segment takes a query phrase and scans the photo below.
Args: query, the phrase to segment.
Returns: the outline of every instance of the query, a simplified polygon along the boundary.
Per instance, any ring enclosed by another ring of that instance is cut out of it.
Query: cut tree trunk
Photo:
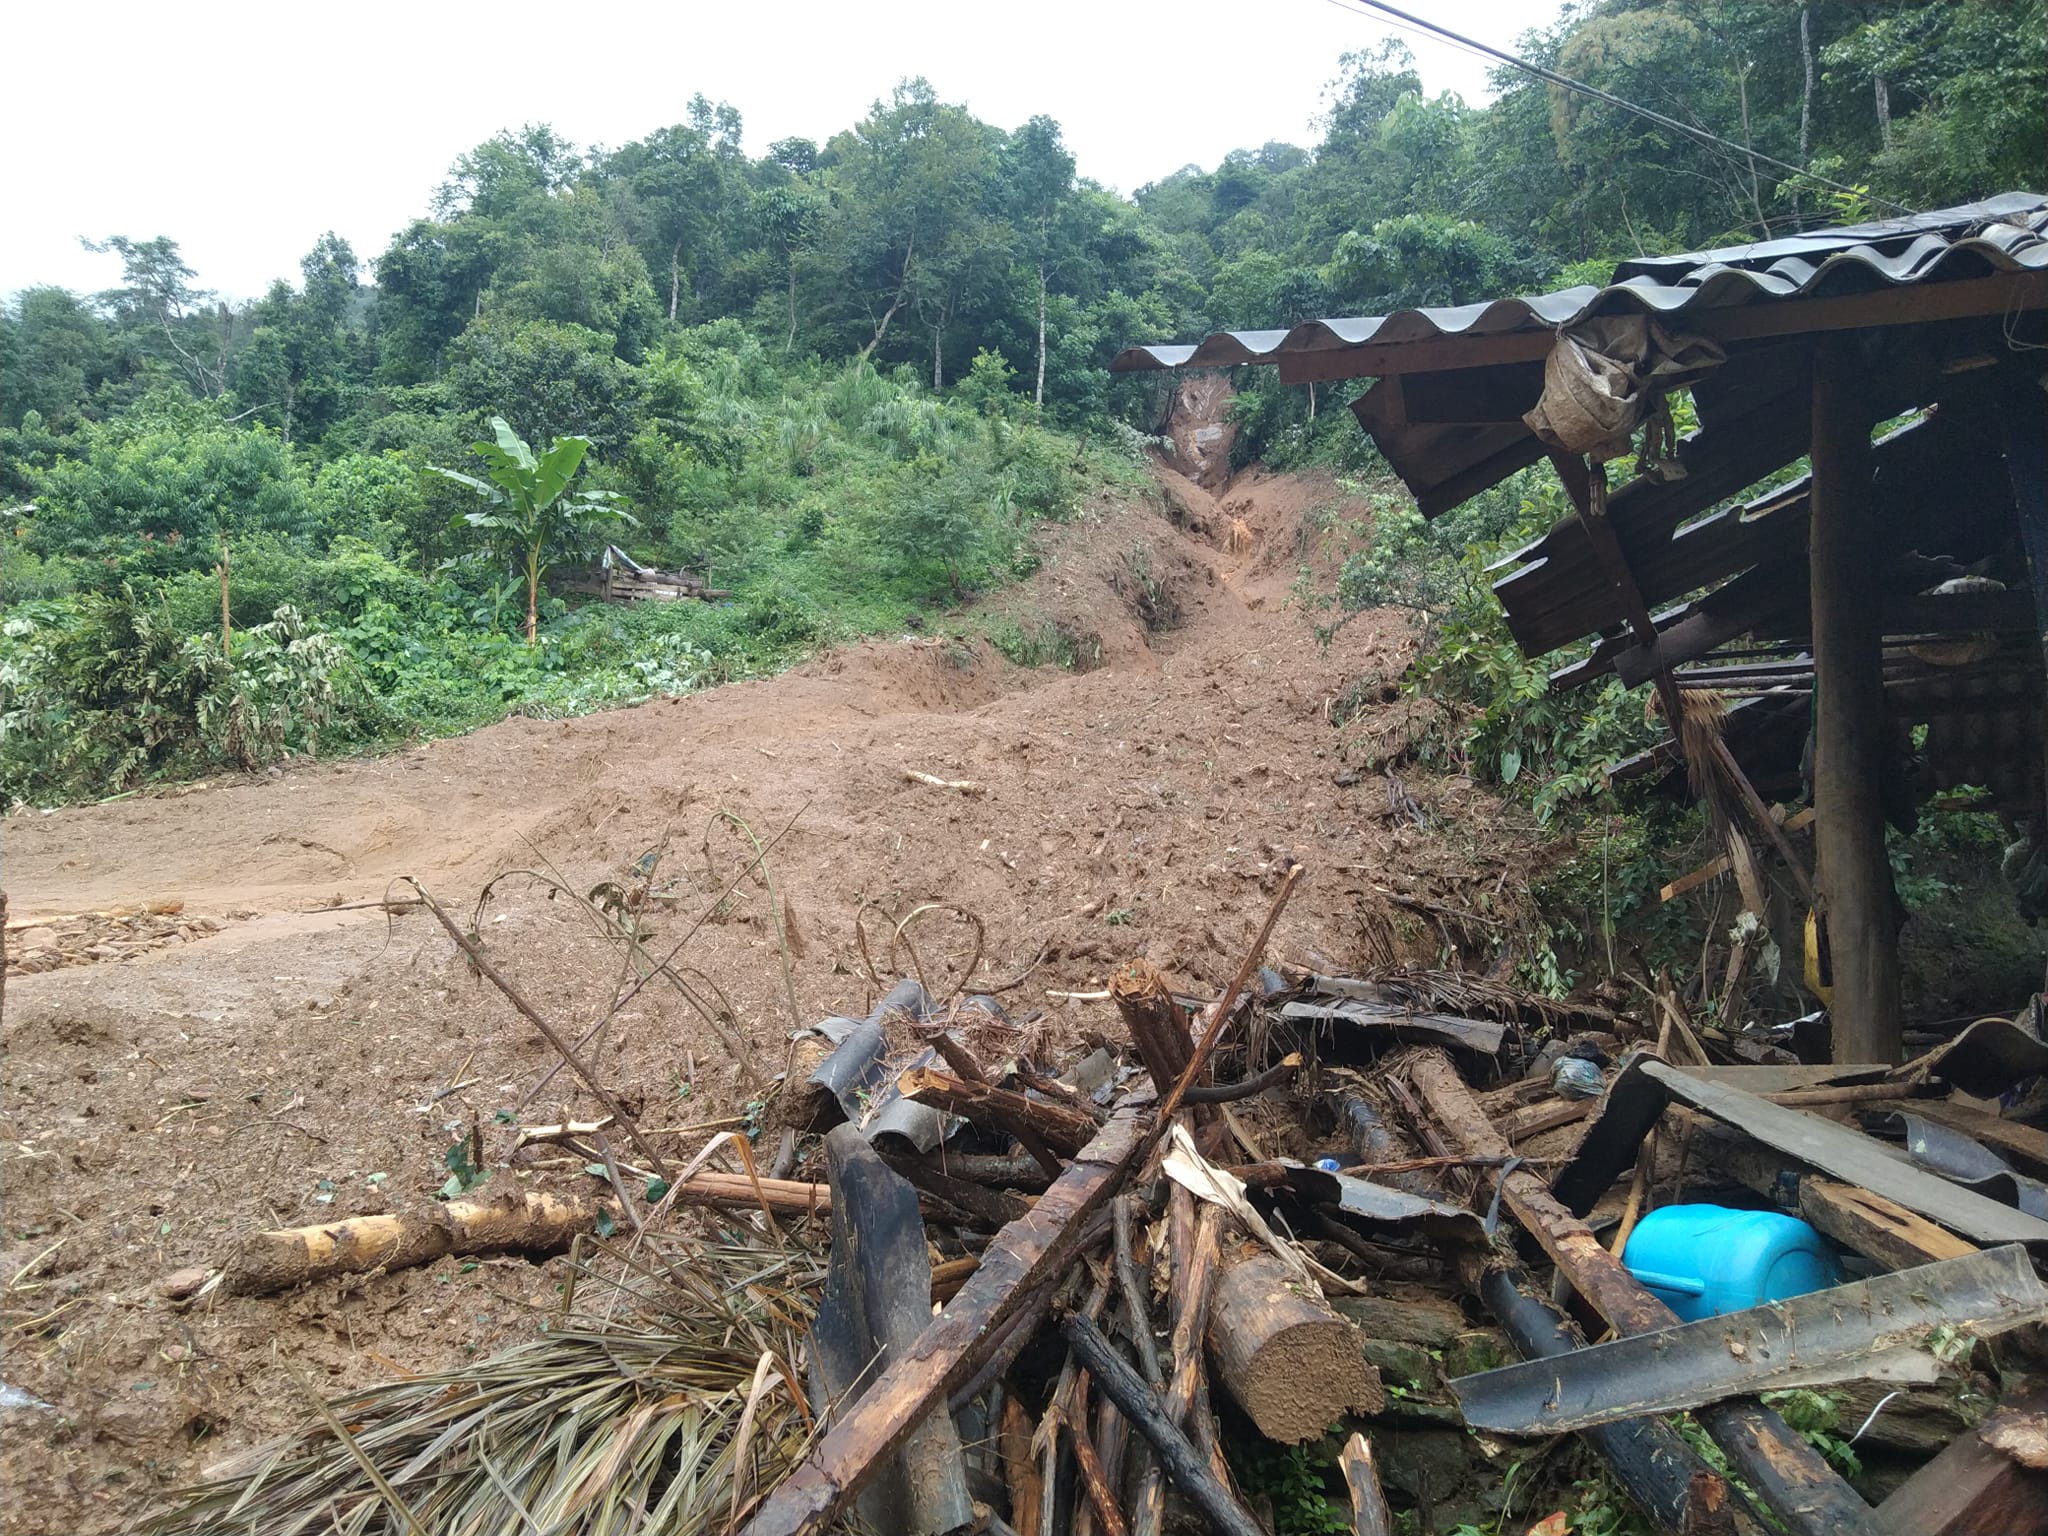
[[[1386,1403],[1376,1369],[1364,1358],[1361,1335],[1275,1256],[1261,1252],[1229,1267],[1218,1281],[1207,1321],[1207,1346],[1216,1375],[1266,1438],[1291,1445],[1320,1435],[1347,1409],[1376,1414]]]
[[[337,1276],[414,1267],[446,1256],[499,1252],[553,1253],[566,1249],[577,1235],[594,1229],[605,1203],[529,1190],[485,1199],[462,1199],[408,1213],[375,1215],[313,1226],[264,1232],[251,1237],[226,1266],[224,1288],[235,1295],[263,1295]]]
[[[1186,1016],[1157,967],[1138,959],[1125,966],[1111,981],[1109,991],[1133,1042],[1160,1092],[1165,1093],[1185,1069],[1194,1049]]]

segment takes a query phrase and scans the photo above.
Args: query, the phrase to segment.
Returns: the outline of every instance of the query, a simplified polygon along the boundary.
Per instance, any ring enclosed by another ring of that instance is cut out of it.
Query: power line
[[[1466,36],[1378,0],[1328,0],[1342,9],[1364,6],[1435,35],[1467,50],[1487,55],[1552,84],[1601,101],[1704,144],[1741,155],[1834,190],[1877,203],[1908,216],[1918,211],[1875,195],[1862,188],[1848,186],[1668,116]]]

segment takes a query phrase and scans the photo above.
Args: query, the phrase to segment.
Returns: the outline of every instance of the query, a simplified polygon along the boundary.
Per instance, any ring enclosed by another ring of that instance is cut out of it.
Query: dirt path
[[[1044,963],[1009,1000],[1069,1039],[1106,1025],[1100,1011],[1043,996],[1096,983],[1118,959],[1142,952],[1193,987],[1220,985],[1255,929],[1281,860],[1304,857],[1311,873],[1276,938],[1281,956],[1326,967],[1357,964],[1393,933],[1381,890],[1511,902],[1527,869],[1526,844],[1468,784],[1403,773],[1434,829],[1391,809],[1385,780],[1344,761],[1330,712],[1349,688],[1393,687],[1413,643],[1398,616],[1366,616],[1324,648],[1284,598],[1303,553],[1303,515],[1336,496],[1328,485],[1284,478],[1239,480],[1219,500],[1167,476],[1166,517],[1149,501],[1099,509],[1059,533],[1022,601],[1051,616],[1100,667],[1082,673],[1017,669],[985,647],[931,639],[852,646],[777,678],[566,722],[518,720],[381,759],[321,764],[191,792],[4,822],[11,955],[33,967],[6,986],[0,1257],[5,1383],[34,1402],[0,1409],[7,1532],[122,1530],[166,1488],[301,1417],[279,1350],[334,1390],[459,1359],[531,1333],[553,1303],[560,1265],[456,1264],[178,1313],[151,1288],[169,1270],[218,1263],[249,1230],[411,1205],[432,1196],[450,1140],[482,1124],[499,1180],[583,1180],[574,1161],[520,1154],[493,1114],[516,1108],[551,1058],[503,1002],[468,976],[429,919],[323,908],[375,900],[407,873],[465,910],[492,875],[548,864],[580,892],[665,846],[656,879],[671,900],[653,926],[676,936],[743,862],[723,808],[765,835],[795,819],[770,863],[794,923],[787,980],[760,890],[749,883],[692,942],[687,958],[727,994],[749,1047],[738,1062],[672,996],[641,993],[595,1054],[637,1115],[690,1151],[783,1067],[793,1021],[866,1006],[855,912],[956,901],[987,923],[979,984]],[[484,920],[486,942],[539,1008],[565,1022],[597,1017],[619,964],[576,905],[512,876]],[[941,973],[966,959],[963,929],[921,931],[920,952]],[[910,781],[906,768],[984,786],[971,796]],[[1256,534],[1248,555],[1223,548],[1233,516]],[[573,1105],[558,1082],[527,1118]],[[1437,940],[1400,929],[1424,956]]]

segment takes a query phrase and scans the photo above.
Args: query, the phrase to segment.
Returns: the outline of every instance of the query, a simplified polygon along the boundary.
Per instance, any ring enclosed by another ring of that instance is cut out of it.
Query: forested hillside
[[[99,295],[30,288],[0,311],[0,603],[0,800],[49,803],[306,749],[458,729],[516,710],[557,714],[772,668],[828,637],[916,625],[1030,568],[1034,521],[1070,516],[1101,488],[1135,481],[1159,386],[1105,371],[1123,344],[1602,279],[1613,260],[1964,200],[2043,180],[2048,72],[2041,0],[1958,0],[1918,6],[1601,0],[1519,45],[1535,61],[1718,136],[1709,144],[1507,69],[1491,106],[1425,94],[1407,51],[1395,45],[1337,60],[1319,142],[1251,147],[1120,196],[1080,177],[1054,120],[988,125],[911,79],[826,143],[785,139],[750,157],[737,108],[696,96],[678,121],[616,148],[578,148],[541,123],[507,130],[460,156],[423,214],[374,254],[327,235],[258,301],[224,303],[183,262],[175,234],[106,234],[124,281]],[[581,561],[609,539],[648,563],[703,571],[733,602],[574,607],[546,595],[529,645],[524,560]],[[1239,455],[1356,463],[1367,450],[1346,415],[1270,380],[1245,381]],[[494,417],[540,454],[558,436],[588,439],[575,490],[519,533],[478,501],[484,473]]]

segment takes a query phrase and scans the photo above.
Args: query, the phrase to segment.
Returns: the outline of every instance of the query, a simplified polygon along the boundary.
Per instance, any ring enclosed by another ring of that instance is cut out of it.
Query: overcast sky
[[[1045,1],[1014,7],[908,0],[891,3],[539,3],[451,4],[435,0],[341,6],[203,0],[13,6],[2,35],[12,64],[0,107],[7,214],[0,232],[0,295],[45,282],[91,292],[119,281],[119,260],[82,251],[79,237],[175,238],[202,285],[236,298],[256,297],[332,227],[368,261],[426,204],[456,155],[503,127],[544,120],[579,145],[617,145],[679,119],[696,91],[741,110],[750,154],[787,135],[824,139],[853,122],[901,76],[926,75],[941,96],[1008,130],[1038,112],[1060,120],[1083,175],[1128,192],[1189,162],[1211,166],[1229,149],[1280,139],[1306,144],[1341,53],[1374,45],[1391,29],[1332,0]],[[1403,7],[1498,47],[1557,16],[1559,0],[1405,0]],[[1484,101],[1489,61],[1409,31],[1426,87]]]

